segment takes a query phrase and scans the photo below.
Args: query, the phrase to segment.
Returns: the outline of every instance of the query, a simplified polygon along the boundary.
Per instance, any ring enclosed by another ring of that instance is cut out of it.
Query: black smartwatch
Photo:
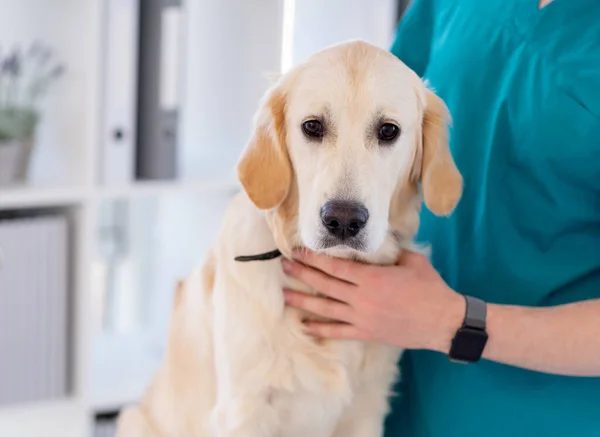
[[[481,357],[488,339],[488,335],[486,331],[486,304],[483,300],[470,296],[465,295],[466,305],[466,311],[464,320],[462,326],[458,329],[452,342],[449,354],[449,359],[454,362],[465,363],[470,363],[478,361]]]

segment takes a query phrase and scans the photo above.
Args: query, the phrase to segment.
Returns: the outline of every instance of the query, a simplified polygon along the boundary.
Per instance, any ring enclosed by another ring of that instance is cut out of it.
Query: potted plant
[[[62,76],[65,69],[63,65],[54,62],[51,49],[35,42],[24,54],[18,48],[4,56],[0,53],[0,186],[23,182],[27,179],[30,160],[35,141],[36,130],[40,116],[38,105],[52,83]]]

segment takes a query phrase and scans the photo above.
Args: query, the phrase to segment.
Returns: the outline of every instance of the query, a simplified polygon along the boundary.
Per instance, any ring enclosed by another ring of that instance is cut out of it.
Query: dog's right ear
[[[273,87],[264,97],[255,121],[254,131],[250,140],[243,152],[237,167],[237,174],[245,191],[253,203],[260,209],[271,209],[280,205],[286,198],[292,182],[292,168],[287,149],[285,123],[285,97],[278,87]]]

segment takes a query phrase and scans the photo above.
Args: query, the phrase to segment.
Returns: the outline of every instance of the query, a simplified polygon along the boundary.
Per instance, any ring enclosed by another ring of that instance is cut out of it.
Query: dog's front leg
[[[222,397],[218,402],[213,411],[211,418],[212,435],[215,437],[277,437],[280,433],[279,416],[275,408],[270,404],[268,393],[264,393],[251,396],[247,394],[236,397],[229,395]]]
[[[253,289],[227,277],[217,278],[214,297],[214,325],[215,368],[218,390],[216,405],[211,415],[211,425],[214,437],[278,437],[281,432],[277,398],[276,394],[293,389],[294,377],[291,363],[285,353],[285,346],[282,342],[283,298],[280,285],[276,278],[252,285]]]
[[[387,397],[379,393],[373,393],[364,392],[356,394],[358,395],[350,407],[345,413],[335,430],[333,437],[381,437],[383,434],[383,424],[385,416],[387,412]]]
[[[222,345],[228,351],[222,351],[223,355],[227,356],[227,361],[217,360],[216,366],[218,386],[217,402],[211,415],[211,425],[214,437],[277,437],[281,434],[280,419],[276,399],[278,390],[282,387],[281,383],[276,374],[282,372],[281,364],[277,364],[278,359],[272,355],[274,351],[269,349],[266,344],[259,341],[252,341],[251,349],[241,344],[237,350],[233,350],[233,344]],[[252,336],[252,329],[247,334]],[[274,367],[269,369],[269,363]]]
[[[383,433],[383,426],[385,418],[389,410],[389,404],[390,392],[398,374],[397,363],[401,353],[400,349],[385,345],[369,344],[366,349],[365,358],[361,368],[361,381],[355,392],[353,402],[343,415],[332,437],[381,437]]]

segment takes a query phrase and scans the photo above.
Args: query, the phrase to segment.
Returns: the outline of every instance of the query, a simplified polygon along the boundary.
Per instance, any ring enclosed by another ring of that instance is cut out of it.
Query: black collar
[[[277,258],[283,254],[277,249],[272,251],[260,254],[253,255],[239,256],[235,257],[234,260],[239,262],[262,261],[266,261],[271,260]]]

